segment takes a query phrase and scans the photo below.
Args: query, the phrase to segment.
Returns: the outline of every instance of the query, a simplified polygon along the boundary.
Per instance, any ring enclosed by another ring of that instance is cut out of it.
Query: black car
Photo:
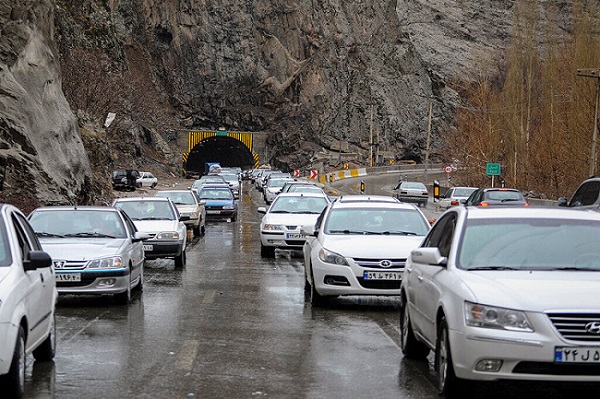
[[[559,198],[558,202],[558,206],[571,207],[582,209],[598,209],[600,206],[600,177],[591,177],[582,182],[573,195],[570,201],[563,197]]]
[[[113,172],[112,181],[112,185],[113,189],[118,190],[122,190],[135,191],[136,188],[141,187],[141,183],[138,183],[137,180],[139,176],[139,172],[135,170],[117,170]]]
[[[505,188],[479,188],[472,193],[466,200],[461,200],[461,203],[467,206],[529,206],[529,205],[521,192],[515,189]]]

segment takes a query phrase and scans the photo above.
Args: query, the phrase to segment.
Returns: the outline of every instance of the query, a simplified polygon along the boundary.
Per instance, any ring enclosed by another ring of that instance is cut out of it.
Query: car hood
[[[148,233],[157,233],[167,231],[178,231],[180,222],[176,220],[133,220],[134,223],[138,231]]]
[[[128,240],[124,239],[92,238],[47,238],[49,239],[40,238],[40,242],[44,251],[48,253],[54,260],[62,259],[63,260],[87,260],[101,258],[122,253],[122,248]]]
[[[197,206],[195,205],[176,205],[177,208],[180,213],[189,213],[193,212],[197,210]]]
[[[419,246],[424,238],[423,236],[405,236],[391,235],[387,236],[379,235],[327,235],[322,244],[324,248],[337,253],[346,257],[357,258],[408,258],[411,251]]]
[[[307,225],[315,224],[319,214],[287,214],[269,213],[264,216],[262,220],[262,224],[274,224],[292,226],[298,226],[298,228]]]
[[[457,273],[466,287],[474,296],[473,300],[478,303],[521,310],[538,312],[564,310],[591,309],[597,311],[600,307],[600,272],[564,271],[471,271],[457,270]]]

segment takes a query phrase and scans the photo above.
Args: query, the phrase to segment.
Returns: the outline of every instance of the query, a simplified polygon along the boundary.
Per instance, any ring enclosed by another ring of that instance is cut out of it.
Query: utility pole
[[[371,104],[370,107],[370,151],[369,166],[372,167],[373,165],[373,104]]]
[[[594,126],[592,138],[591,152],[590,159],[589,172],[588,176],[595,176],[596,160],[596,147],[598,132],[598,119],[600,92],[600,68],[598,69],[577,69],[577,76],[590,77],[596,79],[596,90],[595,109]]]
[[[424,181],[425,185],[427,183],[428,173],[429,160],[430,142],[431,129],[432,115],[432,100],[433,100],[430,96],[429,109],[428,125],[427,134],[426,150],[425,159]]]

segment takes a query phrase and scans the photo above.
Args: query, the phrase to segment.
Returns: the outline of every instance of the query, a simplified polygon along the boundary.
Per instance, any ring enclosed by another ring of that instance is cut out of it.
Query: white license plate
[[[397,271],[392,272],[370,271],[365,271],[362,277],[366,280],[401,280],[402,276],[402,272],[395,272]]]
[[[222,212],[219,210],[207,210],[206,213],[209,214],[219,214]]]
[[[146,251],[153,251],[153,245],[143,245],[143,250]]]
[[[57,273],[55,276],[55,280],[61,282],[80,282],[81,280],[81,274],[79,273]]]
[[[285,235],[285,239],[290,240],[299,239],[303,239],[305,238],[303,234],[297,233],[286,233]]]
[[[555,362],[564,363],[600,363],[600,347],[555,347]]]

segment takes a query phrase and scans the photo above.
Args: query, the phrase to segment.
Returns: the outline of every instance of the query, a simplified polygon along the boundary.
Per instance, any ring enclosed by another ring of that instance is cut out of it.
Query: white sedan
[[[140,187],[149,187],[153,188],[157,185],[158,179],[150,172],[139,172],[139,176],[136,180],[137,186]]]
[[[474,187],[450,187],[446,192],[444,196],[440,198],[439,202],[439,206],[444,209],[451,208],[449,207],[460,205],[462,200],[465,200],[478,188]]]
[[[276,248],[283,249],[302,249],[306,239],[300,230],[303,225],[310,224],[314,224],[317,218],[329,203],[328,196],[317,194],[301,194],[281,194],[277,196],[272,204],[268,209],[264,207],[259,207],[257,212],[265,214],[262,219],[260,226],[261,252],[261,257],[274,257]]]
[[[402,352],[409,358],[424,358],[430,351],[434,351],[439,393],[446,396],[458,396],[471,386],[465,380],[519,380],[600,382],[600,244],[600,212],[545,208],[500,207],[492,208],[453,207],[440,217],[420,247],[414,250],[407,262],[402,283],[400,314]]]
[[[418,246],[430,229],[430,225],[421,211],[415,205],[402,203],[393,197],[353,195],[340,197],[332,202],[315,225],[304,226],[303,231],[308,237],[303,249],[305,269],[305,289],[310,292],[310,301],[313,306],[321,306],[327,303],[328,298],[343,295],[399,295],[401,278],[406,259],[412,250]]]

